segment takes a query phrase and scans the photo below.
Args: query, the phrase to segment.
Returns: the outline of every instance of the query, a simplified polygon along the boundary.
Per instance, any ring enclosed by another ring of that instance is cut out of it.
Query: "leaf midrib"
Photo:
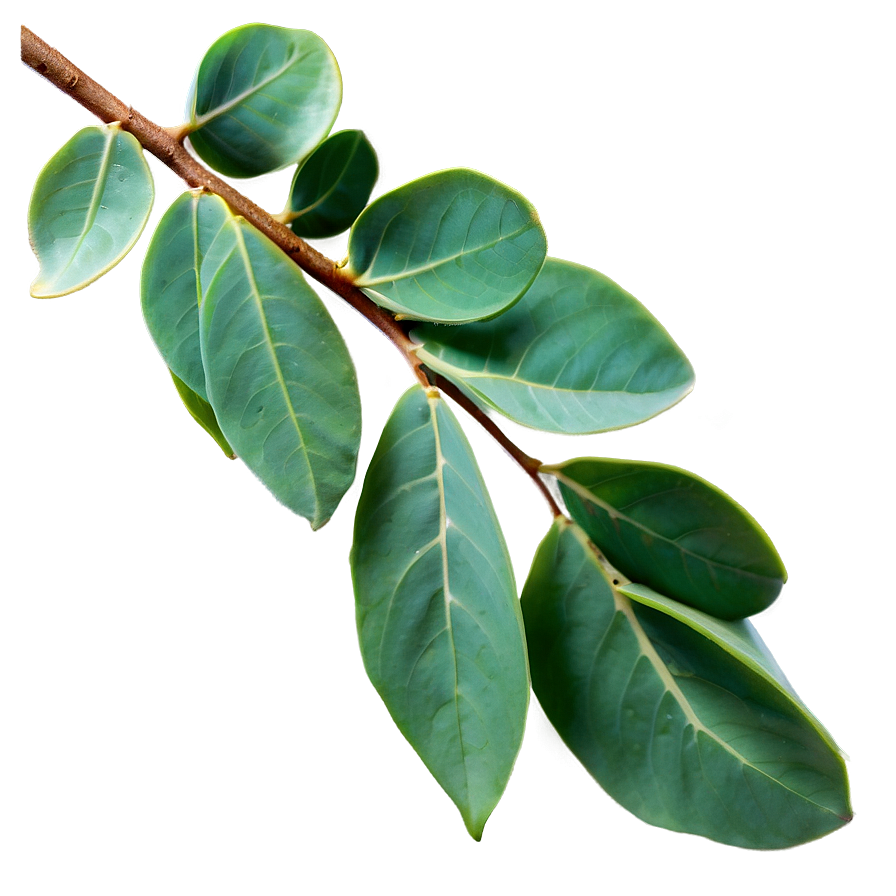
[[[192,123],[192,129],[197,130],[212,121],[224,115],[248,98],[257,93],[281,76],[292,66],[311,54],[297,54],[291,57],[278,69],[260,81],[255,83],[250,87],[226,102],[205,113],[201,116],[197,116]]]
[[[459,367],[444,361],[439,355],[435,355],[426,349],[425,343],[421,343],[415,353],[431,366],[448,376],[454,376],[462,380],[481,379],[512,383],[530,389],[554,393],[558,392],[577,395],[616,396],[653,396],[675,391],[688,384],[688,379],[660,390],[645,391],[588,389],[576,389],[545,384],[525,379],[521,377],[482,371],[475,371]]]
[[[254,269],[245,242],[243,234],[238,222],[234,219],[232,224],[236,237],[237,244],[256,307],[264,338],[284,401],[299,442],[298,450],[302,453],[307,468],[314,500],[314,516],[312,522],[317,523],[320,512],[320,496],[313,466],[310,461],[309,454],[295,410],[293,406],[287,384],[282,372],[268,324],[260,291],[254,276]]]
[[[442,565],[444,604],[446,630],[449,636],[451,661],[454,677],[454,704],[458,735],[458,741],[464,768],[464,788],[469,802],[469,779],[467,768],[465,744],[459,706],[459,683],[456,647],[450,605],[454,601],[450,591],[448,551],[447,546],[447,526],[448,522],[446,493],[443,470],[446,465],[446,460],[443,454],[437,413],[439,398],[427,396],[434,437],[435,465],[436,481],[439,498],[439,528],[438,539],[440,546]]]
[[[112,156],[112,148],[115,137],[115,128],[108,125],[104,134],[106,142],[103,151],[103,156],[94,185],[83,228],[65,265],[56,275],[54,279],[57,284],[74,262],[85,239],[95,223],[105,189],[105,182],[107,178]]]
[[[612,518],[619,518],[640,531],[650,535],[670,546],[679,552],[718,569],[730,570],[744,576],[767,581],[775,581],[775,576],[754,572],[709,558],[690,549],[680,546],[677,542],[637,521],[606,502],[577,482],[564,475],[556,468],[544,466],[541,471],[552,475],[576,493],[583,501],[594,504],[603,509]]]
[[[702,722],[657,651],[635,615],[630,598],[618,591],[612,582],[617,581],[622,585],[633,584],[609,564],[578,526],[572,522],[570,526],[573,533],[604,578],[611,591],[616,611],[623,614],[636,638],[641,655],[645,657],[654,669],[666,691],[670,693],[695,731],[701,731],[730,754],[743,765],[752,769],[766,779],[806,802],[836,817],[840,817],[835,811],[815,801],[806,795],[795,790],[754,764]]]
[[[366,288],[386,284],[415,277],[421,274],[430,272],[450,262],[468,255],[488,250],[505,241],[510,240],[532,229],[538,223],[531,215],[523,226],[509,234],[501,235],[493,240],[472,248],[464,247],[461,251],[451,255],[443,257],[434,262],[414,268],[405,269],[390,276],[383,276],[365,280],[365,273],[358,275],[354,282],[357,287]],[[368,272],[373,265],[372,264],[366,268]]]

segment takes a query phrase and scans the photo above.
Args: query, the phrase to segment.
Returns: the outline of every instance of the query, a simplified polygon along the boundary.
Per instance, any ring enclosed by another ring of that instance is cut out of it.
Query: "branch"
[[[303,271],[346,301],[373,324],[402,352],[420,383],[426,388],[431,388],[431,382],[455,401],[492,435],[533,480],[548,502],[554,517],[562,514],[537,471],[540,463],[522,452],[473,401],[443,377],[430,373],[416,356],[416,345],[409,337],[406,329],[386,310],[376,304],[347,278],[337,264],[309,245],[286,226],[198,162],[183,146],[184,134],[176,134],[154,123],[116,97],[23,25],[21,31],[21,57],[23,62],[104,122],[117,122],[137,139],[143,147],[192,187],[204,189],[221,197],[235,213],[243,217],[287,254]]]

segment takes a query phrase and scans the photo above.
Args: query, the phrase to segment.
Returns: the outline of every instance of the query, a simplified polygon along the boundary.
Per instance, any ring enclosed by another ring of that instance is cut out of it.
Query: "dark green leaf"
[[[204,253],[230,218],[230,213],[224,201],[212,194],[197,191],[184,194],[175,201],[162,218],[153,236],[143,265],[141,283],[141,303],[148,328],[167,365],[174,375],[201,398],[207,399],[199,336],[199,306],[202,294],[199,279],[199,273]]]
[[[541,469],[557,477],[563,499],[572,515],[615,566],[632,579],[722,619],[737,619],[762,611],[776,599],[786,578],[786,569],[767,535],[744,509],[713,485],[679,468],[652,463],[609,459],[584,458]]]
[[[35,184],[29,207],[28,222],[31,244],[40,264],[40,271],[31,288],[31,295],[37,298],[49,298],[71,293],[89,284],[116,265],[135,244],[150,214],[154,195],[152,177],[139,142],[117,124],[81,129],[44,167]]]
[[[189,387],[171,371],[172,379],[185,407],[193,418],[216,442],[227,457],[231,459],[235,458],[234,452],[220,428],[211,405]]]
[[[387,424],[367,474],[357,512],[351,559],[360,643],[366,670],[396,723],[461,812],[470,834],[479,840],[486,820],[503,793],[522,739],[528,702],[529,685],[521,618],[509,556],[481,475],[460,426],[440,398],[415,386],[401,399]]]
[[[592,433],[638,424],[679,402],[693,387],[694,377],[691,365],[663,328],[636,299],[597,271],[556,259],[548,259],[530,288],[518,303],[495,319],[455,327],[422,326],[414,330],[414,337],[423,343],[417,354],[428,367],[444,375],[480,402],[525,425],[557,433]]]
[[[217,40],[203,58],[188,101],[190,142],[201,159],[228,176],[247,177],[259,175],[293,164],[310,152],[329,133],[341,105],[342,85],[338,66],[328,46],[316,35],[308,31],[287,29],[254,23],[234,29]]]
[[[310,521],[315,530],[329,519],[354,477],[361,426],[359,398],[354,368],[338,329],[294,263],[242,218],[232,217],[206,251],[200,274],[204,294],[200,312],[200,339],[209,399],[226,438],[247,465],[282,503]]]
[[[382,196],[364,210],[351,229],[346,274],[376,302],[407,318],[458,323],[494,316],[512,305],[528,288],[545,261],[546,240],[535,209],[519,194],[480,173],[463,169],[454,169],[429,175]]]
[[[630,811],[651,824],[748,848],[775,849],[810,841],[840,827],[852,818],[844,762],[832,739],[797,698],[748,622],[726,623],[636,586],[629,586],[602,563],[597,552],[574,522],[557,520],[538,551],[522,597],[534,691],[543,709],[568,746],[607,792]]]
[[[367,204],[378,175],[378,164],[375,151],[363,132],[356,130],[340,132],[329,137],[300,165],[294,178],[286,213],[293,231],[301,237],[321,238],[334,236],[349,228]]]

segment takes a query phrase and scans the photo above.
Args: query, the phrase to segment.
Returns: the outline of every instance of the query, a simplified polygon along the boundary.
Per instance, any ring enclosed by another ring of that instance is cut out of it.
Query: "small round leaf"
[[[116,124],[82,129],[51,159],[38,176],[29,205],[28,222],[31,244],[40,264],[40,272],[30,288],[34,298],[50,298],[74,292],[88,285],[117,264],[136,243],[150,214],[154,193],[151,174],[138,140]]]
[[[372,300],[404,317],[420,320],[460,323],[492,317],[515,303],[531,284],[543,264],[546,252],[546,240],[535,209],[519,193],[480,173],[464,169],[452,169],[423,177],[379,198],[361,213],[350,232],[346,273]]]
[[[367,204],[378,175],[378,164],[375,151],[361,130],[348,130],[331,135],[300,165],[293,180],[287,212],[290,217],[290,228],[301,237],[323,238],[334,236],[349,228]]]
[[[234,29],[217,40],[203,58],[188,100],[190,143],[201,158],[224,175],[250,178],[293,164],[308,154],[329,133],[341,105],[342,83],[337,63],[327,44],[314,33],[254,23]]]

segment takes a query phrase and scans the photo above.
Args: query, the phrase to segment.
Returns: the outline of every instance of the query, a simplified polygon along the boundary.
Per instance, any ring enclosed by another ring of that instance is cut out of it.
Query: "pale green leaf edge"
[[[107,265],[88,278],[76,285],[58,292],[39,292],[41,276],[41,271],[30,286],[30,296],[39,299],[55,298],[74,293],[93,283],[120,263],[138,241],[150,217],[154,198],[154,183],[151,170],[144,156],[141,144],[133,135],[122,129],[120,123],[114,122],[103,126],[99,129],[108,129],[110,136],[107,141],[106,154],[102,167],[103,173],[107,172],[110,159],[114,132],[120,132],[125,141],[133,143],[132,149],[138,149],[137,155],[142,162],[149,186],[150,200],[143,219],[133,233],[132,238],[117,256]],[[29,213],[28,220],[29,241],[40,264],[40,258],[32,233],[32,217]],[[98,208],[102,193],[98,196],[95,188],[94,200]],[[85,238],[89,227],[81,234],[81,241]],[[74,254],[65,269],[74,261]],[[95,218],[95,212],[88,217]]]

